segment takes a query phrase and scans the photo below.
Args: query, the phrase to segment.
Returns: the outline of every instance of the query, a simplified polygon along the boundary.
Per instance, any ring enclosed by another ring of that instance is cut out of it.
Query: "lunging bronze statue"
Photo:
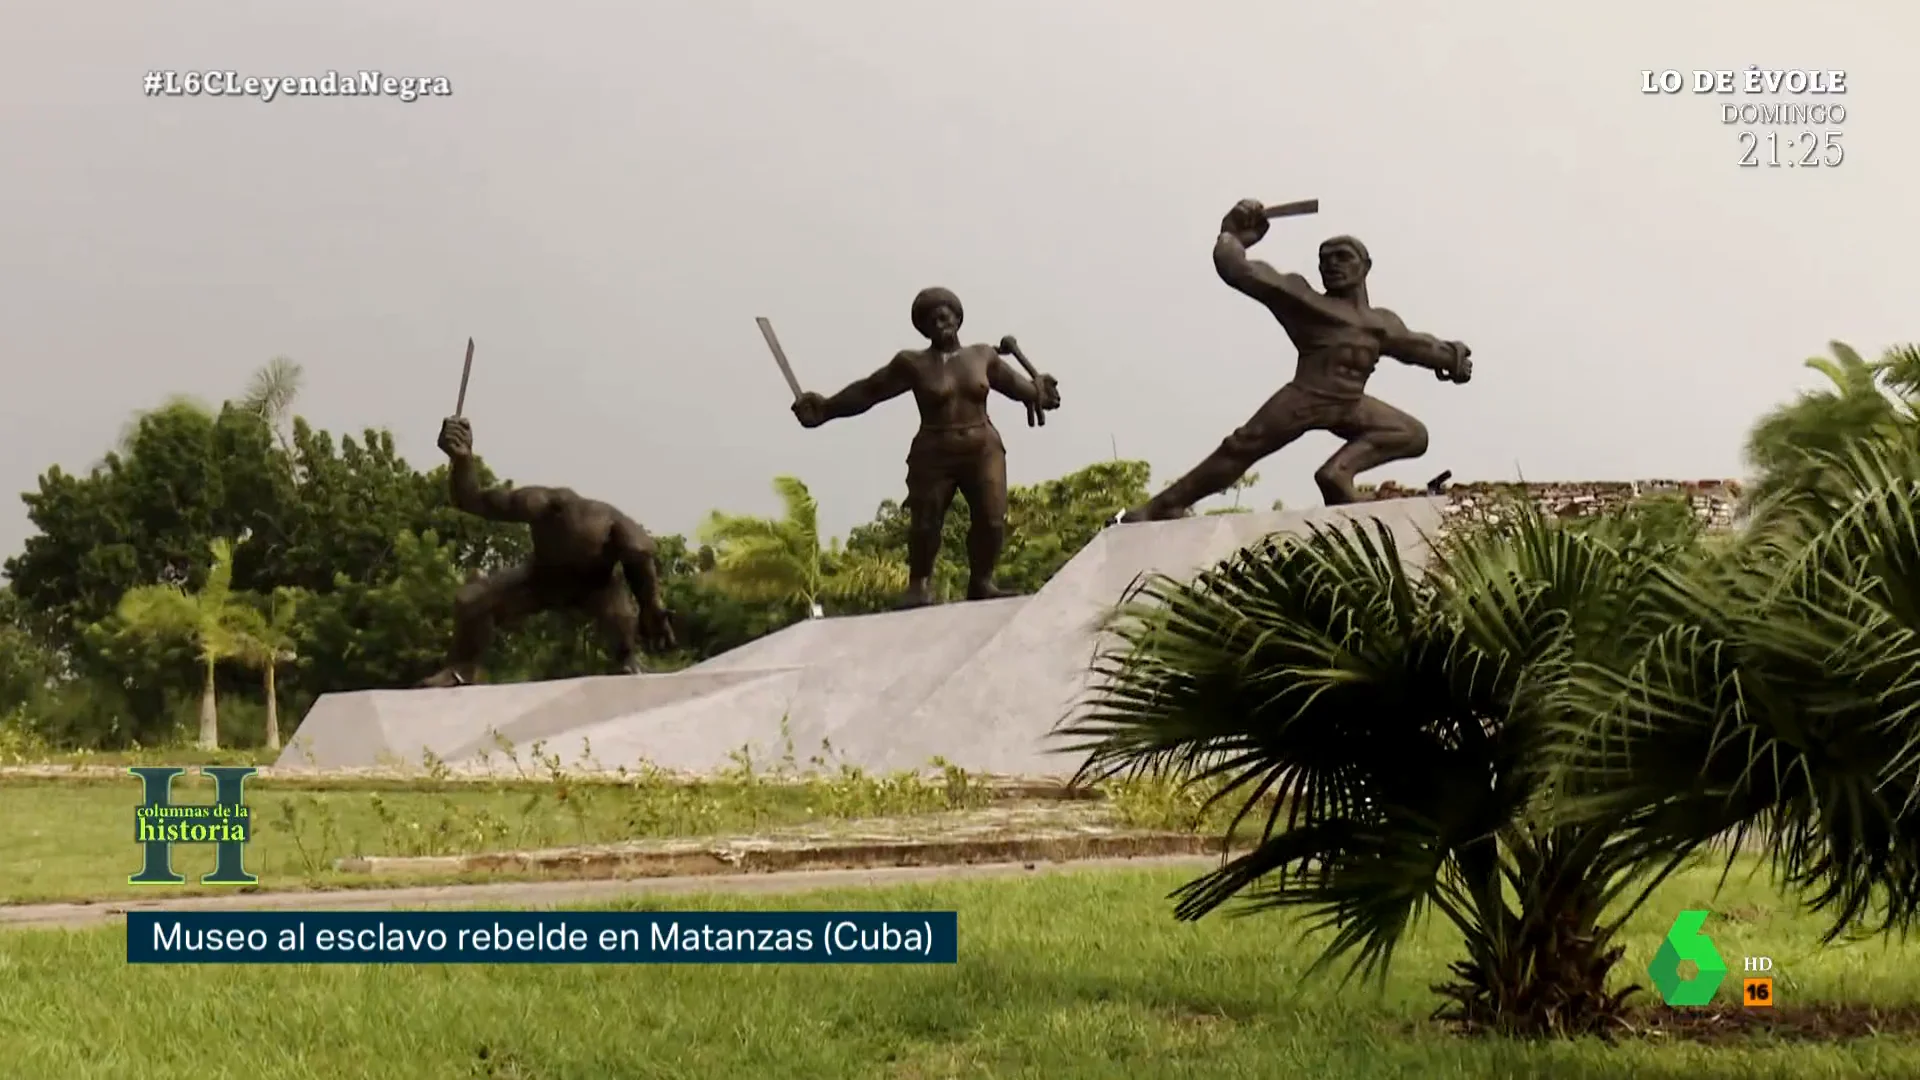
[[[940,550],[944,521],[956,492],[965,498],[970,512],[968,600],[1001,597],[992,577],[1005,537],[1007,482],[1004,444],[987,411],[989,390],[1027,405],[1030,425],[1061,404],[1057,380],[1047,375],[1024,376],[1002,358],[1011,354],[1030,370],[1012,337],[1004,338],[998,347],[960,344],[963,309],[958,297],[946,288],[928,288],[916,295],[911,308],[911,324],[930,341],[927,349],[902,351],[882,368],[829,397],[797,390],[792,410],[804,427],[815,428],[830,420],[860,415],[878,404],[912,391],[922,421],[907,456],[907,508],[910,516],[908,589],[899,606],[914,607],[932,602],[932,573]],[[784,359],[769,331],[769,343],[784,366]]]
[[[676,645],[670,619],[662,603],[655,543],[646,530],[612,505],[580,496],[566,487],[482,487],[472,449],[472,431],[468,420],[457,416],[444,420],[437,445],[448,455],[451,501],[461,510],[492,521],[529,524],[533,555],[526,564],[466,583],[455,593],[454,636],[448,666],[419,685],[430,688],[471,684],[496,626],[509,625],[533,613],[555,609],[581,610],[594,618],[611,637],[615,664],[625,673],[640,673],[639,647],[663,653]]]
[[[1328,506],[1357,501],[1356,475],[1392,461],[1421,457],[1428,448],[1428,431],[1418,419],[1364,393],[1381,356],[1431,370],[1442,380],[1465,384],[1471,377],[1470,349],[1464,344],[1410,331],[1396,313],[1371,306],[1365,282],[1372,262],[1364,243],[1348,235],[1331,238],[1319,247],[1319,266],[1324,292],[1315,291],[1305,278],[1249,258],[1247,249],[1265,237],[1272,217],[1313,211],[1318,202],[1268,208],[1253,200],[1242,200],[1225,215],[1214,251],[1214,266],[1224,282],[1268,308],[1300,352],[1295,375],[1203,461],[1148,502],[1121,515],[1120,521],[1158,520],[1183,516],[1200,500],[1227,489],[1253,465],[1311,431],[1329,431],[1347,442],[1315,472],[1315,480]]]

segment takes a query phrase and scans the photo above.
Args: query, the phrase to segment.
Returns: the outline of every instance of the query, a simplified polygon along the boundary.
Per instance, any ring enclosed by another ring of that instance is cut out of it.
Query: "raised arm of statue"
[[[854,382],[829,398],[809,391],[795,401],[792,410],[803,425],[810,428],[819,426],[830,420],[850,417],[864,413],[876,405],[901,395],[912,389],[913,377],[908,354],[902,353],[896,355],[890,362],[870,375]]]
[[[1222,280],[1232,288],[1260,302],[1278,315],[1291,311],[1309,311],[1321,297],[1303,275],[1278,271],[1267,263],[1249,258],[1248,249],[1266,236],[1271,226],[1265,207],[1256,200],[1246,199],[1237,203],[1223,217],[1213,253],[1214,268]]]
[[[1217,239],[1213,254],[1214,266],[1221,280],[1236,290],[1277,311],[1290,310],[1309,310],[1319,295],[1303,275],[1278,271],[1267,263],[1249,258],[1243,238],[1229,232],[1222,232]]]
[[[477,463],[472,450],[472,434],[470,421],[456,416],[443,422],[438,445],[449,457],[449,487],[453,505],[462,511],[493,521],[526,523],[535,520],[549,507],[552,495],[549,489],[538,487],[515,488],[506,486],[486,488],[481,485]]]

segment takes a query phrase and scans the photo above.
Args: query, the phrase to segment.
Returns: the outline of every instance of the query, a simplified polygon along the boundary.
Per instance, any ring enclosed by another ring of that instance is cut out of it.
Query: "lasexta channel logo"
[[[1647,969],[1647,973],[1666,1005],[1678,1007],[1704,1006],[1710,1003],[1729,970],[1713,942],[1702,930],[1710,913],[1704,910],[1687,910],[1679,914]],[[1697,970],[1691,978],[1683,978],[1680,966],[1685,962],[1692,962]]]

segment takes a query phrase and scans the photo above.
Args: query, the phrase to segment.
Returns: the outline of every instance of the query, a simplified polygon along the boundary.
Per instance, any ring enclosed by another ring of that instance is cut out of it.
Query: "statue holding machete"
[[[1324,292],[1314,290],[1305,278],[1249,258],[1247,249],[1266,236],[1272,219],[1318,212],[1317,199],[1269,207],[1244,199],[1224,216],[1214,250],[1214,266],[1224,282],[1268,308],[1300,352],[1295,376],[1199,464],[1144,505],[1124,513],[1119,521],[1157,520],[1184,516],[1199,500],[1226,490],[1254,464],[1311,431],[1328,431],[1347,441],[1314,476],[1328,506],[1357,501],[1356,475],[1393,461],[1420,457],[1428,448],[1428,432],[1418,419],[1364,393],[1367,383],[1382,356],[1431,370],[1442,380],[1465,384],[1473,373],[1468,346],[1409,330],[1396,313],[1372,306],[1365,286],[1372,259],[1365,245],[1351,236],[1334,237],[1319,245],[1319,266]]]
[[[963,307],[952,291],[938,287],[921,290],[911,305],[911,324],[928,339],[930,348],[903,351],[878,370],[829,397],[801,390],[767,320],[760,319],[761,330],[796,398],[791,410],[804,426],[812,429],[832,420],[858,415],[885,401],[913,392],[921,420],[907,457],[907,508],[909,515],[909,587],[899,606],[916,607],[933,602],[932,577],[946,516],[956,492],[966,499],[970,514],[968,600],[988,599],[1004,595],[994,584],[993,572],[1004,543],[1007,485],[1004,443],[986,411],[989,393],[994,390],[1026,406],[1029,426],[1044,425],[1046,412],[1061,407],[1058,380],[1036,371],[1010,335],[997,346],[960,344]],[[1026,372],[1017,371],[1001,357],[1012,356]]]
[[[645,529],[615,507],[560,487],[483,487],[473,450],[471,423],[462,416],[474,347],[470,338],[455,415],[443,421],[437,444],[449,457],[449,487],[455,507],[490,521],[529,525],[533,550],[526,564],[469,580],[455,592],[453,642],[447,666],[419,684],[424,687],[458,686],[476,681],[478,664],[496,628],[548,609],[571,609],[586,612],[610,635],[614,662],[623,673],[640,673],[639,648],[661,653],[676,646],[670,618],[662,603],[655,542]]]

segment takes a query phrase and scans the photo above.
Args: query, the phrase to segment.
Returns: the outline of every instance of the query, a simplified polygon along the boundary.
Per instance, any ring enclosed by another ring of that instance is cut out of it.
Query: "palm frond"
[[[1382,964],[1425,904],[1441,900],[1443,870],[1527,814],[1551,774],[1549,696],[1537,669],[1566,655],[1576,612],[1602,610],[1590,594],[1613,587],[1624,573],[1605,566],[1599,540],[1557,536],[1556,526],[1536,517],[1518,522],[1512,534],[1470,538],[1440,556],[1424,576],[1406,568],[1390,530],[1373,522],[1279,537],[1248,549],[1190,582],[1149,577],[1111,619],[1092,687],[1080,710],[1057,730],[1085,757],[1081,780],[1150,775],[1215,789],[1209,804],[1234,808],[1230,837],[1243,821],[1260,821],[1252,849],[1178,893],[1178,916],[1195,919],[1238,896],[1252,907],[1305,906],[1333,933],[1324,960],[1352,953],[1358,971]],[[1498,876],[1490,861],[1478,873]]]
[[[132,588],[122,595],[115,610],[119,619],[137,632],[157,636],[192,636],[200,626],[200,609],[194,598],[178,585],[156,584]]]
[[[1920,456],[1894,443],[1868,440],[1822,458],[1825,475],[1837,481],[1821,499],[1780,502],[1768,512],[1758,568],[1708,582],[1677,572],[1649,585],[1684,616],[1650,643],[1638,665],[1625,671],[1586,667],[1569,684],[1569,706],[1593,723],[1575,755],[1596,801],[1647,808],[1629,832],[1642,851],[1680,853],[1700,849],[1727,830],[1746,829],[1766,851],[1780,876],[1831,917],[1834,936],[1878,918],[1880,929],[1906,929],[1920,919],[1920,615]]]
[[[712,511],[697,531],[700,542],[713,548],[717,559],[721,557],[725,548],[738,544],[774,543],[784,545],[791,544],[782,520]]]
[[[1864,359],[1858,351],[1845,342],[1833,341],[1828,344],[1834,359],[1817,356],[1806,359],[1803,365],[1826,376],[1833,385],[1835,393],[1844,395],[1877,391],[1877,376],[1874,366]]]
[[[813,549],[812,553],[817,555],[819,546],[818,511],[816,502],[803,482],[792,476],[783,475],[774,477],[773,486],[782,503],[783,515],[781,523],[796,540]]]
[[[293,587],[279,587],[274,589],[269,601],[269,613],[267,627],[274,637],[283,642],[290,641],[298,624],[299,613],[307,597],[304,590]]]
[[[796,557],[791,545],[783,535],[737,535],[718,547],[712,577],[731,593],[750,602],[803,602],[810,599],[813,592],[811,574],[808,567]]]
[[[897,594],[907,586],[909,574],[906,565],[898,559],[879,555],[847,553],[836,548],[828,553],[829,568],[822,581],[821,592],[824,597],[841,601],[868,600],[878,596]]]
[[[212,561],[207,578],[198,595],[201,606],[211,612],[217,612],[225,608],[231,594],[234,569],[234,543],[224,538],[217,538],[209,543]]]
[[[298,396],[304,380],[304,370],[299,364],[286,357],[275,357],[253,374],[239,404],[245,409],[271,424],[278,425],[284,420]]]
[[[1902,398],[1909,419],[1920,419],[1920,346],[1910,344],[1893,347],[1887,350],[1878,363],[1881,381]]]
[[[784,515],[777,519],[713,512],[698,532],[701,542],[713,549],[713,578],[742,599],[811,605],[821,596],[823,573],[821,544],[818,532],[817,506],[804,484],[793,476],[776,477],[773,485],[784,506]]]
[[[1842,342],[1832,343],[1835,359],[1811,358],[1806,365],[1826,376],[1831,388],[1807,392],[1768,413],[1754,426],[1747,440],[1747,459],[1761,475],[1749,498],[1754,504],[1770,499],[1830,496],[1833,479],[1826,474],[1823,459],[1858,441],[1900,436],[1903,429],[1909,432],[1920,420],[1914,389],[1920,376],[1920,355],[1911,347],[1892,348],[1880,359],[1870,363]]]

